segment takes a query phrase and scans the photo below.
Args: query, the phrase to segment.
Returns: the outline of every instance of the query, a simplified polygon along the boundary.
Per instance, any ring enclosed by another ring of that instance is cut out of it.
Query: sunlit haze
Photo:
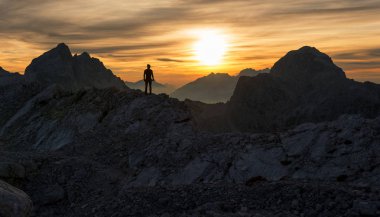
[[[221,64],[226,51],[228,45],[225,39],[226,36],[223,33],[215,31],[210,31],[194,30],[199,37],[198,41],[195,42],[194,47],[194,53],[196,58],[199,62],[204,65],[213,66]]]
[[[22,73],[31,60],[62,42],[68,44],[74,54],[87,51],[93,56],[99,58],[118,76],[125,80],[132,81],[141,80],[143,71],[147,63],[151,64],[157,81],[178,86],[211,72],[223,72],[233,75],[247,67],[259,69],[270,67],[281,57],[291,50],[297,49],[305,45],[313,46],[331,56],[336,64],[344,69],[349,77],[361,81],[366,80],[380,82],[380,0],[330,0],[277,0],[273,1],[243,0],[230,1],[174,0],[160,0],[132,1],[110,0],[106,1],[94,0],[81,1],[77,0],[58,1],[36,0],[0,0],[0,66],[10,71],[17,71]]]

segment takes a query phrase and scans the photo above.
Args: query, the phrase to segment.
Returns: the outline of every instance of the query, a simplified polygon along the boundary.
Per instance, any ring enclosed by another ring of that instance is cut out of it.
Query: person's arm
[[[143,80],[146,81],[146,71],[144,71],[143,76]]]
[[[154,82],[155,79],[154,78],[153,69],[152,71],[152,79]]]

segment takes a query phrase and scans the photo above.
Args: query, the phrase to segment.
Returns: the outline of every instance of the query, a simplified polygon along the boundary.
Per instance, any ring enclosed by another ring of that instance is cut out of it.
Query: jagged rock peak
[[[69,47],[64,43],[59,43],[56,47],[46,53],[54,53],[59,54],[65,57],[72,57],[72,55]]]
[[[87,52],[83,52],[83,53],[78,56],[80,56],[88,58],[91,58],[90,54]]]
[[[59,49],[65,50],[69,50],[70,51],[69,47],[64,43],[60,43],[58,44],[57,44],[56,48]]]
[[[74,90],[84,88],[89,88],[93,87],[98,88],[116,87],[121,89],[126,87],[125,86],[124,82],[113,74],[112,71],[106,68],[101,61],[95,58],[91,58],[87,52],[83,52],[80,56],[76,55],[72,56],[70,49],[66,44],[60,42],[56,47],[36,58],[32,62],[25,70],[25,75],[28,81],[37,82],[47,85],[58,84],[68,89]]]
[[[321,52],[314,47],[305,46],[297,50],[294,50],[289,52],[277,62],[274,65],[271,70],[271,74],[279,77],[286,80],[300,80],[305,81],[316,80],[316,81],[329,79],[327,80],[345,79],[346,77],[344,71],[333,63],[332,59],[326,54]]]

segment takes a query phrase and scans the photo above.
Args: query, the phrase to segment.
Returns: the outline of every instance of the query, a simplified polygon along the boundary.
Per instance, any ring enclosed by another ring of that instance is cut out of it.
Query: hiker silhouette
[[[153,72],[150,68],[151,68],[150,64],[147,64],[147,69],[144,70],[144,74],[143,78],[144,76],[145,86],[145,94],[147,94],[147,88],[149,84],[149,94],[153,93],[152,92],[152,81],[154,81],[154,77]]]

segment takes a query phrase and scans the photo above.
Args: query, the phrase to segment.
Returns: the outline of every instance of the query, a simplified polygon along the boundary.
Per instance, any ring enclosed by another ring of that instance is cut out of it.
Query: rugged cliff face
[[[113,74],[111,70],[107,69],[98,59],[90,57],[90,55],[85,52],[80,55],[76,55],[72,56],[71,52],[68,46],[64,44],[59,44],[57,47],[43,54],[39,57],[33,60],[31,64],[25,69],[25,76],[28,81],[33,82],[37,82],[47,86],[51,84],[56,84],[60,85],[64,88],[72,90],[77,90],[83,88],[91,88],[89,87],[102,88],[112,87],[121,88],[126,88],[124,82]]]

